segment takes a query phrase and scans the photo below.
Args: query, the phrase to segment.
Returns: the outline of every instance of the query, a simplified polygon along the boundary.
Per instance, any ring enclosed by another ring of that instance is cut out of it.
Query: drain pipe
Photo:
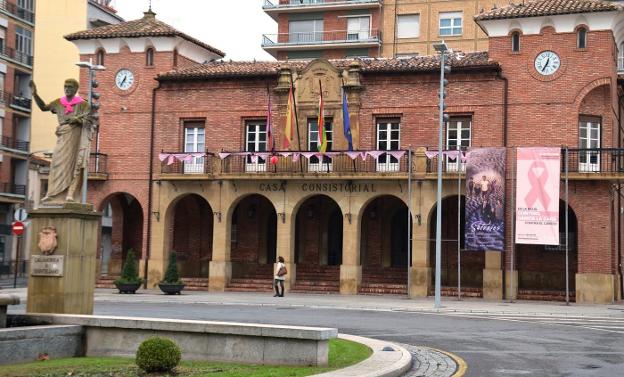
[[[506,148],[508,145],[508,94],[509,93],[508,86],[508,79],[502,75],[500,68],[495,78],[503,81],[503,140],[503,146]],[[506,270],[505,257],[501,258],[501,269],[503,272],[502,276],[503,292],[504,293],[503,298],[506,296],[507,290],[505,271]],[[512,243],[511,262],[512,267],[513,265],[513,248],[514,236],[512,233],[510,239]],[[511,298],[513,298],[513,292],[508,292]],[[512,212],[511,220],[513,221],[515,217]],[[512,176],[512,185],[514,184]],[[512,208],[512,211],[515,211],[515,208]],[[509,276],[511,277],[513,283],[513,276]],[[513,271],[510,272],[513,274]],[[513,194],[513,187],[512,192]]]
[[[148,271],[148,266],[151,253],[151,232],[152,228],[153,186],[153,168],[155,128],[156,98],[157,89],[160,89],[160,81],[158,81],[158,85],[152,90],[151,119],[150,130],[150,139],[149,162],[148,194],[147,223],[147,239],[146,252],[144,266],[144,289],[147,289]]]

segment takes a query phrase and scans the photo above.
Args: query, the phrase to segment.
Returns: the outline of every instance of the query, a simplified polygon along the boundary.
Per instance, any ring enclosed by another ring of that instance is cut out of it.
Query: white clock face
[[[133,85],[134,81],[134,76],[132,72],[130,70],[126,69],[122,69],[117,72],[115,79],[115,82],[117,87],[122,90],[127,90]]]
[[[534,63],[536,71],[542,75],[546,76],[554,74],[560,67],[561,63],[559,56],[555,53],[551,51],[542,51],[536,58]]]

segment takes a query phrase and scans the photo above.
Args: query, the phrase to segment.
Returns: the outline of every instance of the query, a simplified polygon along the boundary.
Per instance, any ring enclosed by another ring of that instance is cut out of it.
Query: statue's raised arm
[[[36,85],[34,81],[30,81],[29,85],[31,89],[33,98],[35,99],[35,102],[41,111],[51,111],[51,110],[50,106],[45,104],[45,103],[40,97],[38,94],[37,90]]]

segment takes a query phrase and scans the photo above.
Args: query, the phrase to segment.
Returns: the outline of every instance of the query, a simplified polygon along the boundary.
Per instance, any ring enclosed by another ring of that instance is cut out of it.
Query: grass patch
[[[174,370],[174,374],[148,374],[141,371],[134,363],[134,359],[114,357],[91,357],[73,358],[41,361],[23,364],[3,365],[0,369],[0,377],[121,377],[134,377],[171,376],[188,377],[213,376],[234,377],[255,376],[259,377],[280,376],[306,376],[346,367],[357,363],[369,357],[373,353],[369,348],[361,344],[339,339],[331,339],[329,343],[329,367],[305,367],[283,366],[250,365],[193,361],[184,361]]]

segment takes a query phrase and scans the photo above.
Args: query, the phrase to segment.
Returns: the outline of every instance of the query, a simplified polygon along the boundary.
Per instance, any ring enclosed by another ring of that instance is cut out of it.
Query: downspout
[[[621,210],[622,206],[622,187],[621,180],[618,180],[618,187],[617,216],[617,246],[618,244],[617,253],[618,259],[617,264],[620,274],[620,299],[624,299],[624,270],[622,264],[622,233],[621,222],[622,214]],[[618,149],[622,149],[622,102],[623,96],[620,95],[618,98]],[[619,163],[622,163],[621,158]]]
[[[397,48],[397,33],[398,27],[397,16],[397,12],[398,4],[399,0],[395,0],[394,9],[394,16],[393,22],[392,20],[394,26],[393,31],[393,54],[392,58],[396,58]]]
[[[503,146],[506,148],[508,145],[508,92],[508,79],[501,74],[500,68],[495,79],[499,79],[503,81]],[[501,260],[502,280],[504,294],[507,290],[506,278],[505,274],[506,268],[505,259],[504,256]],[[510,238],[512,243],[514,242],[512,233]],[[513,293],[509,291],[509,297],[512,298]],[[509,277],[513,280],[513,275]],[[513,207],[511,211],[514,211]],[[512,216],[512,222],[513,220],[513,214]],[[502,296],[505,297],[505,294]],[[513,185],[513,178],[512,183]]]
[[[151,117],[150,132],[149,168],[148,193],[147,226],[147,241],[146,254],[144,266],[144,288],[147,289],[148,271],[148,265],[151,254],[151,240],[152,218],[152,213],[153,201],[152,197],[153,193],[153,166],[155,129],[156,95],[157,90],[160,89],[160,80],[155,88],[153,88],[152,95]]]

